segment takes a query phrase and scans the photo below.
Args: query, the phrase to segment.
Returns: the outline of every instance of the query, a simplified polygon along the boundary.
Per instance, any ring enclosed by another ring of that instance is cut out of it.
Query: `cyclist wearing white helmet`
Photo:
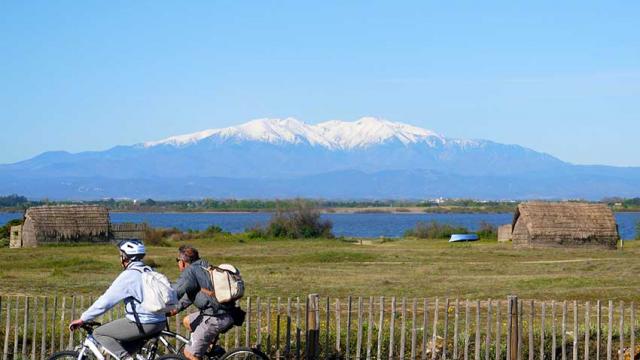
[[[69,326],[71,330],[77,329],[85,322],[90,321],[105,313],[119,303],[124,300],[126,313],[125,318],[116,320],[96,328],[93,334],[96,340],[103,346],[121,359],[127,358],[134,351],[139,340],[149,338],[161,332],[167,323],[165,314],[150,313],[140,306],[143,300],[143,292],[142,273],[146,267],[142,261],[146,253],[144,244],[138,240],[122,240],[118,245],[121,265],[124,269],[102,296],[101,296],[81,315],[80,319],[73,320]]]

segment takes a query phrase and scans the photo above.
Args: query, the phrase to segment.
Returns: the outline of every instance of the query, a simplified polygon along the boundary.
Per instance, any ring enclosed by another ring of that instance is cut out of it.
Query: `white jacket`
[[[81,316],[81,320],[85,321],[90,321],[105,313],[116,305],[121,301],[125,301],[126,318],[135,322],[134,307],[139,319],[142,324],[165,322],[167,317],[163,314],[156,314],[147,312],[141,305],[143,298],[143,291],[142,272],[134,269],[139,267],[141,271],[146,266],[140,261],[134,261],[128,265],[126,269],[118,276],[104,294],[97,299]]]

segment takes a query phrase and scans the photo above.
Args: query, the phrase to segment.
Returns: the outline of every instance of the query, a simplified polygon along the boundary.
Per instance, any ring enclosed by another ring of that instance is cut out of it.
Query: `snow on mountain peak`
[[[315,126],[321,128],[325,135],[333,140],[340,148],[349,149],[353,148],[366,147],[370,145],[383,143],[392,139],[397,140],[406,145],[427,140],[434,137],[439,139],[444,140],[441,136],[432,131],[405,124],[372,117],[364,117],[354,122],[347,122],[334,120],[318,124]]]
[[[187,146],[208,138],[215,139],[241,141],[257,141],[275,144],[291,144],[308,143],[314,146],[320,146],[332,149],[345,149],[362,148],[395,140],[407,145],[413,143],[424,142],[431,145],[436,141],[444,142],[446,139],[432,131],[406,124],[373,117],[365,117],[353,122],[334,120],[323,122],[316,125],[310,125],[290,117],[283,119],[266,118],[253,120],[238,126],[216,129],[211,129],[189,134],[170,137],[163,140],[144,143],[144,147],[151,147],[159,145]]]

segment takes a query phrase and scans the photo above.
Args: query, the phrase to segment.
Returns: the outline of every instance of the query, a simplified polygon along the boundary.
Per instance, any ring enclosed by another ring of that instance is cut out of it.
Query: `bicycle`
[[[56,352],[51,355],[47,360],[106,360],[105,355],[108,355],[114,359],[120,360],[120,358],[107,349],[103,347],[98,343],[93,335],[94,328],[102,325],[97,322],[86,322],[80,328],[85,331],[87,335],[81,345],[72,350]],[[185,360],[183,356],[174,353],[166,354],[156,358],[158,348],[157,343],[159,340],[160,334],[148,339],[142,339],[132,342],[132,348],[136,349],[134,360]]]
[[[209,351],[205,354],[204,359],[211,360],[233,360],[237,359],[250,360],[269,360],[268,356],[256,348],[246,347],[241,347],[233,348],[227,351],[221,346],[217,345],[218,337],[213,342]],[[189,339],[186,338],[177,333],[170,331],[167,323],[167,329],[162,331],[156,338],[155,341],[162,343],[168,351],[175,355],[181,355],[185,345],[189,343]],[[176,339],[176,346],[171,345],[171,341],[166,338],[171,338]]]

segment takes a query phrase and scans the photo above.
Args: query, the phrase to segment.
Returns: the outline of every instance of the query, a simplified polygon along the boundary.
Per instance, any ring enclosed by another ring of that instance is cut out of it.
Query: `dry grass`
[[[552,299],[613,299],[640,302],[640,262],[640,243],[628,242],[624,251],[586,250],[513,250],[510,244],[500,244],[494,241],[451,245],[442,240],[422,240],[408,239],[393,241],[367,240],[362,243],[337,240],[271,240],[249,239],[244,236],[221,234],[212,239],[193,241],[204,257],[215,263],[229,262],[238,266],[244,274],[250,295],[271,296],[302,295],[313,292],[334,296],[357,295],[376,295],[418,297],[503,298],[510,294],[516,294],[523,298]],[[105,289],[120,271],[116,249],[109,245],[79,245],[75,246],[52,246],[33,249],[0,249],[0,294],[74,294],[97,295]],[[174,261],[177,242],[171,247],[149,247],[149,258],[171,279],[179,275]]]

